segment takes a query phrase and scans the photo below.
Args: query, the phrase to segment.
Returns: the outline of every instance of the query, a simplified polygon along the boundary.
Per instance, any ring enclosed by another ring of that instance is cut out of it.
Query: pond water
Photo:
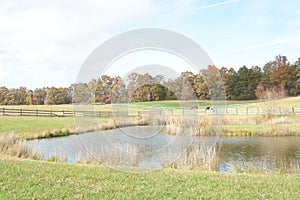
[[[225,172],[232,172],[234,165],[241,168],[245,165],[258,166],[262,169],[273,169],[283,167],[300,166],[300,137],[218,137],[198,137],[194,138],[185,136],[172,136],[163,133],[160,127],[139,126],[137,127],[130,127],[98,132],[93,132],[56,138],[44,139],[39,139],[27,141],[27,145],[33,150],[44,156],[44,160],[51,156],[55,156],[66,159],[69,163],[81,160],[82,161],[91,157],[104,162],[111,166],[112,164],[108,162],[117,156],[126,161],[132,160],[132,154],[137,157],[137,166],[143,166],[153,168],[160,167],[169,164],[180,157],[187,147],[194,143],[210,146],[215,145],[219,153],[218,171]],[[167,158],[163,162],[160,155],[168,153]]]

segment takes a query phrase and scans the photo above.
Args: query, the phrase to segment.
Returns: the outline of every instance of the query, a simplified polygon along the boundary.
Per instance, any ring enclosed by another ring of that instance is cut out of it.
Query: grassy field
[[[266,119],[261,115],[225,115],[221,136],[255,136],[259,135],[270,136],[281,136],[300,135],[300,115],[278,116],[274,116],[270,119]],[[71,117],[16,117],[0,116],[0,134],[7,134],[12,132],[20,138],[30,139],[37,138],[44,138],[56,136],[62,136],[83,132],[76,129],[74,119]],[[101,129],[108,129],[115,128],[115,124],[113,120],[109,118],[98,118]],[[209,126],[209,116],[202,116],[201,120],[207,119],[207,123]],[[177,126],[181,126],[181,124],[173,124]],[[145,124],[143,121],[138,124]],[[136,123],[139,120],[135,119]]]
[[[225,173],[192,171],[184,169],[178,170],[168,168],[145,174],[132,174],[119,172],[108,168],[102,165],[67,164],[37,160],[21,159],[9,156],[3,151],[0,155],[0,199],[300,199],[300,175],[261,174]],[[298,130],[300,125],[300,117],[296,115],[267,117],[260,115],[228,115],[224,117],[223,135],[234,136],[251,136],[261,133],[272,135],[276,133],[291,133]],[[20,138],[36,138],[50,133],[60,134],[76,132],[73,117],[0,117],[0,135],[13,132]],[[166,109],[176,109],[177,102],[167,101],[159,102],[131,103],[132,111],[148,109],[159,104]],[[73,106],[67,105],[57,106],[22,106],[23,109],[38,109],[71,110]],[[230,102],[228,106],[236,107],[251,106],[256,107],[264,104],[257,101],[250,101],[246,102]],[[298,106],[299,98],[284,99],[280,105],[288,106],[293,105]],[[111,105],[96,105],[95,110],[111,110]],[[102,118],[99,122],[113,126],[110,118]],[[209,105],[208,100],[199,104],[203,106]],[[10,106],[19,109],[21,106]]]
[[[242,107],[257,108],[263,108],[267,106],[271,106],[285,108],[292,108],[290,107],[300,108],[300,97],[290,97],[284,99],[269,101],[258,100],[240,101],[225,101],[226,106],[236,108]],[[162,108],[168,110],[181,109],[180,101],[172,100],[174,101],[161,101],[139,102],[134,102],[124,105],[128,106],[129,110],[132,111],[147,109],[150,109],[154,107],[158,108]],[[0,108],[4,107],[5,108],[15,108],[49,110],[62,110],[69,111],[73,109],[73,105],[13,105],[9,106],[5,105],[1,105]],[[94,109],[98,111],[100,110],[103,111],[111,110],[113,109],[111,104],[107,104],[105,105],[94,105]],[[212,101],[206,100],[201,100],[196,102],[200,108],[212,105]]]
[[[96,119],[98,123],[94,123],[94,118],[85,118],[81,119],[81,124],[90,124],[93,129],[85,129],[81,130],[76,127],[74,117],[40,117],[18,116],[0,116],[0,134],[8,134],[13,133],[20,138],[25,139],[45,138],[61,136],[66,136],[72,134],[76,134],[84,132],[92,131],[101,129],[104,130],[116,128],[116,126],[113,119],[106,117]],[[136,124],[141,125],[146,124],[137,117],[131,117],[130,119]],[[128,126],[125,121],[125,123],[123,126]],[[122,125],[120,120],[119,124],[121,127]]]
[[[95,165],[68,164],[39,161],[24,160],[2,156],[0,159],[0,169],[1,173],[0,180],[0,199],[300,199],[300,176],[294,175],[275,175],[235,174],[176,170],[167,168],[155,172],[144,174],[132,174],[115,171],[103,166]]]
[[[18,117],[0,116],[0,134],[13,132],[20,137],[28,139],[41,137],[62,136],[77,133],[73,117],[24,117],[26,116]],[[288,123],[271,123],[259,116],[251,115],[227,115],[225,118],[225,123],[223,127],[223,135],[230,136],[239,136],[246,135],[244,136],[263,135],[280,135],[280,133],[284,133],[283,135],[300,135],[300,116],[296,115],[295,116],[291,115],[288,116]],[[262,107],[272,103],[272,105],[287,107],[300,107],[300,97],[291,97],[274,102],[250,101],[227,101],[227,107]],[[159,108],[160,106],[166,110],[179,109],[180,105],[178,101],[162,101],[160,102],[146,102],[132,103],[129,105],[131,113],[137,113],[137,111],[150,109],[154,107]],[[12,108],[57,110],[71,110],[73,109],[72,105],[30,105],[26,106],[2,106],[6,108]],[[113,120],[108,118],[99,118],[99,124],[103,125],[104,129],[114,128]],[[112,110],[112,105],[95,105],[95,110],[99,110],[103,111]],[[199,101],[199,105],[204,107],[210,105],[210,101]]]
[[[6,116],[4,117],[0,116],[0,134],[7,134],[12,132],[21,138],[29,139],[36,138],[58,136],[62,136],[77,133],[74,120],[72,117],[24,117],[26,116],[18,117],[10,117]],[[246,136],[267,135],[271,136],[282,135],[300,135],[299,125],[300,127],[300,118],[298,115],[285,117],[283,122],[280,121],[276,122],[276,119],[280,119],[280,117],[272,117],[275,122],[271,122],[272,120],[263,119],[262,116],[252,115],[251,116],[227,115],[224,119],[223,131],[221,135],[226,136]],[[114,128],[113,120],[106,118],[98,118],[99,124],[106,129]]]
[[[52,133],[56,131],[65,130],[75,130],[74,118],[70,117],[59,118],[57,117],[12,117],[6,116],[4,117],[0,116],[0,133],[5,134],[13,132],[20,137],[28,139],[29,138],[36,138],[45,134]]]
[[[185,104],[184,100],[181,106],[180,101],[151,101],[149,102],[133,102],[128,104],[124,104],[132,111],[139,110],[150,109],[154,107],[158,108],[162,108],[168,110],[183,109],[180,107],[185,105]],[[5,108],[15,108],[19,109],[21,108],[25,109],[56,110],[62,110],[69,111],[73,109],[73,107],[70,103],[70,105],[8,105],[10,106],[4,105],[0,106],[0,108],[4,107]],[[254,105],[258,103],[261,103],[261,101],[226,101],[225,104],[230,107],[235,107],[247,105]],[[113,108],[111,104],[108,104],[104,105],[94,105],[94,110],[100,111],[99,110],[103,111],[112,110]],[[212,105],[212,101],[206,100],[201,100],[196,102],[200,108],[202,108]]]

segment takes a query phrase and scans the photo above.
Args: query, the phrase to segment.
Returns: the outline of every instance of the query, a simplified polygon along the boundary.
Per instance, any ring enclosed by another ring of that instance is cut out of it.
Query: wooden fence
[[[0,116],[34,116],[41,117],[39,116],[48,117],[69,117],[78,116],[87,117],[85,116],[92,117],[127,117],[131,116],[152,115],[178,116],[183,115],[194,115],[217,114],[242,115],[253,115],[264,114],[271,113],[269,114],[288,115],[293,115],[300,114],[300,108],[274,108],[270,109],[260,108],[250,108],[246,107],[244,108],[234,108],[230,107],[226,108],[216,108],[212,111],[206,112],[204,107],[197,110],[186,109],[166,110],[152,110],[138,111],[135,113],[128,114],[130,113],[122,111],[84,111],[80,110],[76,111],[64,110],[56,110],[24,109],[18,109],[4,108],[4,107],[0,109]]]
[[[110,117],[114,115],[114,113],[110,111],[79,111],[59,110],[46,110],[34,109],[36,110],[28,109],[17,109],[5,108],[1,108],[0,112],[0,116],[34,116],[41,117],[39,116],[46,117],[64,117],[83,116],[89,116],[106,117]]]

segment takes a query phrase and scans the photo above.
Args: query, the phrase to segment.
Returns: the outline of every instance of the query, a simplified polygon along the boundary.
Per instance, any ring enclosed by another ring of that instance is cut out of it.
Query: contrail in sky
[[[197,7],[190,9],[193,10],[199,10],[209,8],[220,6],[227,4],[235,3],[240,1],[242,0],[228,0],[230,1],[225,1],[217,3],[204,6]],[[161,17],[165,17],[173,15],[176,15],[176,11],[175,11],[159,16]]]
[[[215,7],[227,4],[236,3],[234,2],[238,2],[241,0],[228,0],[230,1],[225,1],[218,3],[212,4],[210,5],[197,7],[192,10],[196,10],[208,8]]]
[[[242,51],[253,49],[269,46],[277,45],[282,44],[289,43],[291,42],[300,40],[300,36],[297,37],[286,39],[279,40],[266,43],[250,46],[241,48],[233,49],[228,51],[216,53],[211,53],[214,55],[224,55],[236,53]]]

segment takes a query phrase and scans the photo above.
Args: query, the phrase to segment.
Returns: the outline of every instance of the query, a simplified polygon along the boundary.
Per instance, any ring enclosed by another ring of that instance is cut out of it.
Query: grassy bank
[[[275,115],[266,117],[261,115],[226,115],[224,119],[225,121],[222,131],[222,136],[254,136],[258,135],[279,136],[300,135],[300,115],[291,115],[285,116],[286,120],[280,120],[280,116]],[[85,131],[76,129],[73,117],[28,117],[22,116],[18,117],[0,116],[0,134],[5,134],[13,132],[21,138],[29,139],[36,138],[45,138],[59,136],[64,136],[79,133]],[[240,107],[263,107],[271,103],[273,107],[279,106],[288,108],[292,107],[300,107],[300,97],[293,97],[270,102],[254,101],[227,101],[227,106]],[[180,109],[180,105],[178,101],[161,101],[157,102],[145,102],[129,103],[129,113],[137,113],[137,111],[148,110],[154,108],[159,109],[160,107],[169,110],[174,110],[174,114],[181,114]],[[29,105],[27,106],[2,106],[8,108],[15,108],[49,110],[72,110],[72,105]],[[97,118],[101,129],[111,129],[117,127],[112,118]],[[108,111],[113,109],[111,104],[107,105],[95,105],[94,109],[98,111]],[[143,119],[132,119],[139,124],[147,124],[148,122],[149,116],[142,116]],[[205,106],[210,105],[210,101],[199,101],[199,106]],[[202,113],[201,120],[207,121],[208,116],[207,116]],[[174,127],[179,127],[182,125],[174,123]]]
[[[13,133],[19,137],[25,139],[46,138],[64,136],[85,132],[97,130],[101,129],[102,130],[114,129],[114,128],[126,126],[131,126],[132,122],[127,119],[124,121],[119,120],[116,124],[112,118],[104,117],[106,118],[97,118],[97,123],[87,128],[79,128],[75,126],[75,122],[73,117],[42,117],[8,116],[0,116],[0,135]],[[145,120],[140,120],[136,117],[129,118],[136,124],[141,125],[145,125]],[[92,121],[88,118],[82,118],[86,121],[82,124],[88,124]]]
[[[223,117],[221,116],[201,116],[199,119],[193,118],[182,119],[178,117],[172,117],[167,119],[166,124],[166,132],[170,134],[182,135],[193,135],[198,136],[215,135],[216,133],[213,125],[216,121],[220,122],[217,129],[217,134],[220,134],[220,136],[300,136],[300,115],[284,115],[286,116],[274,115],[267,116],[263,115],[227,115]]]
[[[300,136],[300,115],[288,115],[284,116],[276,115],[267,116],[259,115],[227,115],[224,120],[224,125],[222,131],[222,136]]]
[[[300,199],[300,177],[295,175],[276,175],[272,176],[262,175],[236,174],[218,173],[168,169],[169,168],[146,174],[133,174],[118,172],[102,166],[74,164],[55,163],[40,161],[23,160],[9,157],[0,157],[0,170],[2,174],[0,177],[0,199],[103,199],[190,199]]]
[[[267,117],[260,115],[226,115],[224,118],[224,123],[221,135],[224,136],[283,136],[300,135],[300,115],[276,116],[276,115]],[[59,136],[63,136],[80,133],[86,131],[76,129],[74,119],[71,117],[34,117],[16,116],[12,117],[8,116],[0,116],[0,134],[7,134],[12,132],[19,137],[27,139],[40,138],[45,138]],[[99,128],[104,130],[116,128],[117,126],[112,118],[98,118]],[[143,116],[139,118],[137,117],[130,118],[136,123],[140,125],[147,124],[152,117],[147,116]],[[211,116],[200,116],[201,123],[196,131],[200,130],[202,126],[209,127]],[[169,133],[173,133],[173,129],[181,130],[176,128],[184,125],[176,120],[170,124],[169,128],[172,127]],[[130,120],[125,120],[125,124],[119,124],[119,126],[123,126],[130,125]]]
[[[32,138],[36,138],[53,134],[59,134],[59,131],[62,135],[65,130],[65,133],[75,131],[74,119],[70,117],[61,118],[53,117],[11,117],[7,116],[3,117],[1,115],[0,120],[0,134],[7,134],[13,132],[21,138],[25,138],[28,139]]]

